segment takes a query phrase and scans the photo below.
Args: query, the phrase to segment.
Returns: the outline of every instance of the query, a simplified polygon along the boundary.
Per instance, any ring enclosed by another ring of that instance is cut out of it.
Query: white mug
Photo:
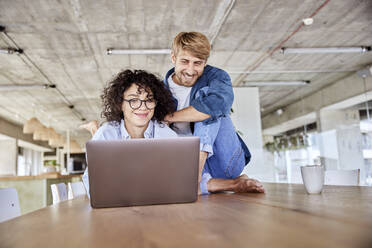
[[[320,194],[322,191],[324,183],[324,166],[320,165],[308,165],[306,166],[302,166],[301,168],[301,172],[304,185],[307,192],[307,193],[312,194]]]

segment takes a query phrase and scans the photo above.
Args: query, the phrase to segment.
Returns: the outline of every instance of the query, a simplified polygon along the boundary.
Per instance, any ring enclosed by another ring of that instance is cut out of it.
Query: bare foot
[[[237,193],[264,193],[265,191],[262,184],[258,181],[254,179],[249,178],[247,175],[244,174],[234,179],[234,184],[232,188],[233,191]]]
[[[99,126],[97,121],[96,120],[92,120],[94,121],[91,121],[87,123],[83,124],[79,126],[80,129],[84,129],[90,132],[92,136],[93,136],[98,129]]]

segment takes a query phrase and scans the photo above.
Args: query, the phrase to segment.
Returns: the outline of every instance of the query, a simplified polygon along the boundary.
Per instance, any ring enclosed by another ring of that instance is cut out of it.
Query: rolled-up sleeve
[[[107,140],[106,136],[105,138],[105,133],[112,131],[107,128],[108,125],[105,122],[105,125],[99,128],[93,136],[91,140]]]
[[[210,194],[210,193],[207,188],[207,184],[210,179],[212,179],[212,176],[207,172],[206,172],[202,174],[202,179],[200,183],[200,186],[201,194]]]
[[[202,113],[209,114],[213,120],[225,115],[229,114],[234,98],[231,80],[229,76],[224,70],[219,70],[208,79],[209,83],[207,89],[203,90],[199,90],[198,95],[192,100],[190,104],[197,110]]]

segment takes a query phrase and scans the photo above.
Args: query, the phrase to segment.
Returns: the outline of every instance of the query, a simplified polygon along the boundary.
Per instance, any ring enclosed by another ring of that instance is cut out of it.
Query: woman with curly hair
[[[103,104],[103,110],[101,114],[107,121],[97,130],[94,129],[97,123],[87,123],[94,128],[90,130],[93,136],[92,140],[115,140],[137,138],[149,138],[178,137],[175,132],[162,122],[167,114],[172,113],[175,109],[175,104],[170,91],[166,87],[162,81],[152,74],[142,70],[124,70],[117,75],[113,80],[108,83],[101,96]],[[89,192],[88,173],[88,168],[83,175],[83,181],[88,193]]]
[[[161,136],[172,136],[176,137],[176,133],[171,130],[168,126],[162,123],[166,115],[175,111],[175,105],[171,93],[155,75],[142,70],[124,70],[117,75],[113,80],[108,83],[101,96],[103,104],[103,109],[101,116],[105,118],[107,122],[97,130],[89,129],[97,126],[96,122],[90,123],[82,127],[90,130],[93,136],[93,140],[119,139],[120,137],[125,139],[132,138],[155,138]]]

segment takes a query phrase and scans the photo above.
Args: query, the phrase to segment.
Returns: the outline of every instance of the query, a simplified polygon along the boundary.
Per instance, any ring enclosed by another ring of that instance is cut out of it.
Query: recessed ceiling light
[[[275,111],[276,115],[280,116],[281,115],[282,115],[284,111],[282,111],[284,110],[280,108]]]
[[[304,25],[312,25],[313,23],[313,18],[305,18],[301,21],[303,21]]]

